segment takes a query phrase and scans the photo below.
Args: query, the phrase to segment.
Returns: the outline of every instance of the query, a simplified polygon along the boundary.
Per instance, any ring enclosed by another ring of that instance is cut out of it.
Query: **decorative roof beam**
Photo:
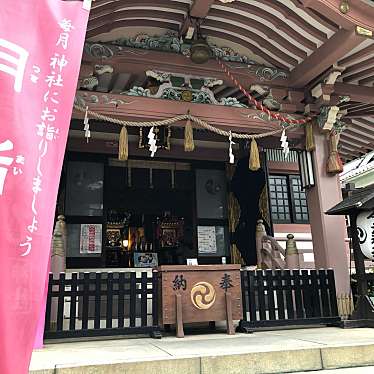
[[[374,109],[372,110],[367,110],[359,111],[352,113],[348,113],[346,116],[346,118],[355,118],[370,117],[374,117]]]
[[[338,82],[336,82],[334,90],[335,94],[341,96],[350,96],[351,100],[357,102],[370,104],[374,104],[374,87],[366,87],[349,84]]]
[[[346,82],[351,82],[357,80],[361,78],[361,80],[365,79],[368,75],[370,79],[374,74],[374,67],[372,67],[367,69],[357,72],[359,73],[352,74],[343,78],[343,81]]]
[[[300,88],[306,86],[311,81],[317,77],[337,62],[341,58],[362,42],[364,40],[362,36],[357,35],[354,29],[349,30],[341,29],[293,70],[290,76],[290,86]]]
[[[212,105],[203,105],[189,102],[157,99],[153,98],[129,96],[127,95],[116,95],[109,93],[105,94],[78,90],[76,94],[76,99],[79,104],[83,106],[88,105],[90,110],[112,117],[129,120],[142,120],[147,121],[164,119],[173,117],[179,115],[188,111],[192,114],[213,125],[223,129],[237,131],[245,133],[260,133],[273,130],[279,128],[279,121],[268,121],[267,115],[262,116],[258,110],[217,105],[213,107]],[[300,137],[303,133],[303,129],[295,129],[288,133],[289,137]],[[82,119],[85,114],[74,109],[73,112],[73,118]],[[302,116],[293,115],[296,120]],[[180,126],[184,126],[183,122]]]
[[[374,45],[371,45],[339,61],[339,65],[344,66],[355,63],[364,59],[371,56],[374,52]],[[361,66],[361,62],[356,66]],[[372,60],[370,57],[370,61]]]
[[[323,15],[343,28],[348,30],[357,25],[358,26],[374,31],[374,7],[371,6],[363,1],[349,1],[349,11],[344,15],[340,10],[341,0],[300,0],[305,7],[312,9]]]
[[[178,13],[171,13],[171,11],[150,10],[134,9],[125,9],[125,10],[106,15],[95,19],[90,20],[87,26],[87,32],[90,33],[95,32],[98,34],[106,33],[118,27],[123,22],[128,22],[128,20],[134,20],[142,18],[146,18],[150,19],[154,18],[160,20],[164,20],[169,23],[173,19],[179,22],[183,22],[183,15]]]
[[[241,29],[240,34],[244,36],[248,35],[248,29],[249,27],[265,34],[269,37],[268,38],[274,41],[281,46],[286,50],[303,59],[307,57],[307,53],[302,49],[291,42],[290,42],[288,38],[274,31],[274,29],[261,22],[243,15],[237,13],[225,11],[218,9],[214,8],[210,10],[208,19],[206,20],[204,24],[219,28],[223,22],[217,25],[214,21],[209,18],[213,17],[221,19],[219,20],[224,20],[227,25],[232,26],[232,21],[236,22],[241,25]]]
[[[93,4],[90,11],[89,20],[95,19],[101,16],[110,15],[124,8],[143,7],[161,7],[176,10],[183,11],[187,11],[188,5],[186,4],[168,0],[124,0],[108,1],[106,0],[101,2],[96,0]]]
[[[250,14],[249,20],[251,21],[253,15],[257,18],[263,19],[272,24],[274,28],[280,30],[291,38],[296,40],[299,43],[312,50],[315,50],[317,47],[316,43],[312,41],[303,35],[287,24],[287,22],[283,22],[276,16],[265,10],[250,4],[250,2],[245,3],[240,1],[236,1],[231,4],[225,4],[225,8],[230,8],[233,10],[229,13],[236,13],[237,10]]]
[[[82,60],[86,67],[88,63],[92,65],[102,64],[104,58],[105,63],[114,67],[114,73],[121,73],[144,74],[146,70],[155,69],[168,72],[186,74],[186,72],[197,77],[207,77],[222,79],[226,86],[232,86],[232,82],[213,59],[202,65],[192,64],[190,60],[181,54],[175,54],[145,49],[138,49],[126,47],[119,47],[109,44],[102,43],[98,44],[87,43],[83,55]],[[248,65],[242,63],[230,62],[226,62],[237,79],[244,87],[248,87],[253,84],[262,84],[270,87],[277,86],[287,86],[288,82],[285,73],[275,68],[252,64]]]

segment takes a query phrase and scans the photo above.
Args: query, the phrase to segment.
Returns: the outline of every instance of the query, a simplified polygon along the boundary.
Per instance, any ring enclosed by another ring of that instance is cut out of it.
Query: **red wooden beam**
[[[104,60],[100,57],[93,57],[84,52],[82,60],[84,63],[93,65],[105,63],[114,67],[114,73],[122,73],[145,74],[145,71],[151,69],[168,72],[194,75],[198,77],[204,77],[222,79],[227,86],[232,86],[232,82],[220,68],[216,61],[212,59],[206,63],[200,65],[192,63],[190,59],[182,55],[178,54],[156,51],[131,48],[123,47],[121,51],[116,54],[112,57]],[[269,86],[287,86],[287,79],[279,78],[268,80],[256,75],[255,71],[250,71],[248,67],[244,64],[229,62],[228,64],[233,73],[242,85],[247,88],[253,84],[259,84]],[[113,48],[110,44],[101,43],[104,47]],[[259,64],[258,68],[262,67]]]
[[[357,35],[354,29],[349,30],[341,29],[293,70],[290,76],[290,86],[301,88],[317,77],[330,67],[365,39],[361,36]]]
[[[357,25],[364,28],[374,31],[374,7],[371,6],[363,1],[353,0],[355,1],[349,1],[349,11],[344,15],[340,10],[341,0],[300,0],[305,7],[312,9],[323,15],[327,18],[335,22],[335,23],[348,30]]]
[[[103,94],[97,92],[77,91],[77,97],[86,97],[89,109],[105,115],[128,120],[142,120],[146,121],[159,120],[173,117],[178,115],[185,114],[189,111],[201,119],[219,128],[247,133],[261,133],[273,130],[279,128],[278,122],[263,120],[259,117],[259,111],[252,109],[231,107],[219,105],[215,105],[199,104],[187,102],[121,95],[117,95],[108,93]],[[85,114],[74,109],[72,118],[83,118]],[[98,100],[94,103],[89,102],[89,97],[93,95],[97,96]],[[304,130],[296,131],[290,131],[288,135],[294,134],[302,135]],[[119,100],[118,104],[107,104],[107,102],[115,101]],[[296,119],[302,116],[294,115]]]
[[[370,104],[374,104],[374,87],[366,87],[338,82],[336,82],[335,85],[334,94],[341,96],[350,96],[351,100],[352,101]]]

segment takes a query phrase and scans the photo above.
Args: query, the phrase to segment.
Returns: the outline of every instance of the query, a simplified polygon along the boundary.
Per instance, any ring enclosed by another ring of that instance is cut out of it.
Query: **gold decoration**
[[[182,91],[181,95],[181,99],[184,101],[189,102],[191,102],[193,98],[192,96],[192,92],[191,91],[185,90],[186,91]]]
[[[198,282],[192,287],[191,292],[191,302],[197,309],[202,310],[206,310],[210,308],[214,305],[216,298],[216,293],[214,287],[210,283],[206,282]]]
[[[359,26],[356,26],[356,33],[359,35],[365,36],[367,37],[371,37],[369,38],[373,37],[373,31]]]
[[[238,202],[236,198],[232,192],[229,192],[228,197],[228,219],[229,229],[230,235],[235,234],[234,233],[239,222],[240,212],[240,207]],[[230,244],[231,263],[236,264],[240,264],[244,265],[244,261],[241,256],[241,255],[235,243]],[[231,180],[235,170],[235,165],[226,164],[226,174],[229,181]]]
[[[313,131],[313,124],[310,120],[310,122],[306,123],[305,127],[306,145],[306,151],[310,152],[314,151],[316,147],[315,145]]]
[[[253,171],[257,171],[261,167],[260,162],[259,152],[256,140],[253,138],[252,138],[250,151],[249,164],[249,169]]]
[[[188,119],[185,126],[184,143],[184,149],[186,152],[190,152],[194,151],[195,147],[193,135],[193,130],[192,125],[190,119]]]
[[[271,224],[269,207],[268,192],[268,190],[266,184],[265,185],[261,193],[259,201],[259,208],[262,220],[270,227]]]
[[[348,13],[349,9],[350,11],[350,7],[348,1],[349,0],[342,0],[339,7],[340,12],[344,14]]]
[[[119,138],[119,150],[118,159],[122,161],[124,161],[128,160],[128,135],[127,128],[124,126],[122,126],[122,127]]]

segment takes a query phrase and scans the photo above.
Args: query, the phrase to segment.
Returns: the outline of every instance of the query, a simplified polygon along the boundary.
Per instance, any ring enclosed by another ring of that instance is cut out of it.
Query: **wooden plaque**
[[[168,265],[158,267],[160,279],[159,285],[161,298],[160,307],[160,314],[161,324],[176,324],[176,295],[181,294],[183,323],[214,321],[222,321],[227,319],[225,295],[227,291],[231,297],[232,317],[233,321],[242,319],[242,303],[240,269],[240,265],[201,265],[197,266],[179,265],[180,266]]]

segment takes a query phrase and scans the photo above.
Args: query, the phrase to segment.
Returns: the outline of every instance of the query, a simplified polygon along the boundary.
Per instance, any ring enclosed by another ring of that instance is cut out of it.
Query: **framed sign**
[[[374,211],[361,212],[357,217],[357,228],[360,245],[362,253],[369,259],[374,260]]]
[[[102,224],[81,224],[80,241],[80,254],[96,254],[101,253],[102,249]]]
[[[216,227],[214,226],[198,226],[198,253],[201,255],[216,254],[217,252],[216,231]]]
[[[222,257],[228,255],[229,246],[228,239],[228,228],[224,226],[209,226],[205,225],[203,226],[198,226],[197,230],[198,236],[198,255],[201,256]]]

